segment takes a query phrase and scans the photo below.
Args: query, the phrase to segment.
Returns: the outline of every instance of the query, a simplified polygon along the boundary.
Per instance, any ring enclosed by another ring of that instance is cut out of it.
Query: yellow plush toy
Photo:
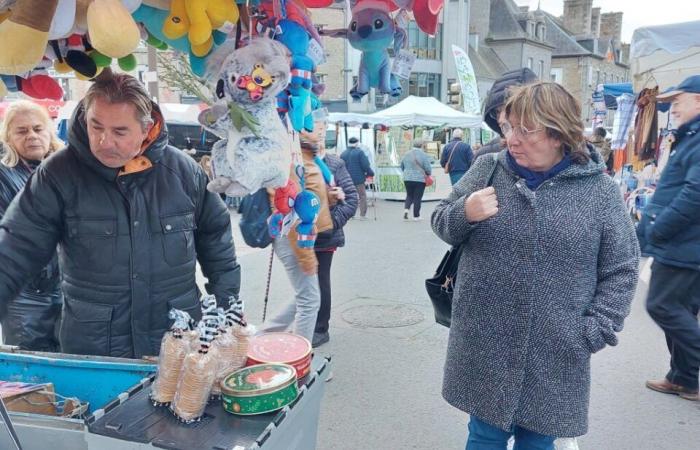
[[[0,24],[0,73],[10,75],[17,75],[31,70],[42,60],[48,41],[48,33],[57,5],[57,0],[18,0],[14,6],[9,17]]]
[[[199,56],[207,55],[212,46],[212,34],[213,30],[220,28],[228,22],[233,26],[239,18],[239,10],[234,0],[172,0],[170,7],[170,14],[163,26],[163,33],[169,39],[177,39],[187,34],[194,53]]]
[[[113,58],[122,58],[134,52],[140,43],[140,31],[133,18],[121,1],[117,0],[93,0],[87,11],[87,21],[91,45],[101,53]]]

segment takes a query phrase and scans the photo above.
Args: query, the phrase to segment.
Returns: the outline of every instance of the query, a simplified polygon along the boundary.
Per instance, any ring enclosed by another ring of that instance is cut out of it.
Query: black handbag
[[[425,280],[425,287],[432,304],[434,310],[435,320],[439,324],[449,328],[451,324],[451,318],[453,295],[457,277],[459,263],[464,247],[464,243],[453,247],[448,250],[442,259],[433,277]],[[490,171],[485,187],[491,186],[495,171],[498,164],[497,159],[498,153],[493,153],[494,164]]]

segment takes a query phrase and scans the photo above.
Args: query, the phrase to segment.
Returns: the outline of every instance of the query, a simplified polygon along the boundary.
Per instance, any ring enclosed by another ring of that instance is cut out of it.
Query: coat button
[[[139,274],[136,273],[132,274],[132,278],[135,279],[139,278],[138,277],[138,275]]]
[[[165,227],[166,230],[169,231],[173,228],[172,227],[170,224],[167,224]]]
[[[138,227],[139,225],[139,221],[134,221],[133,224],[134,227]]]

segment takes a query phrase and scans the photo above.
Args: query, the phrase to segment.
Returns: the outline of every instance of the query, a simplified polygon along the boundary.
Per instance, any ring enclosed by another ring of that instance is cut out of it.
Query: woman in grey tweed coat
[[[636,287],[639,255],[637,240],[617,186],[604,172],[605,166],[598,153],[584,142],[579,103],[562,87],[554,83],[536,83],[516,89],[506,105],[506,121],[502,124],[509,146],[494,157],[479,158],[449,196],[438,205],[432,217],[432,228],[440,238],[451,245],[465,244],[457,276],[443,385],[443,397],[453,406],[471,415],[468,449],[505,449],[508,438],[515,434],[518,449],[553,449],[554,438],[580,436],[587,432],[591,355],[609,345],[616,345]],[[490,173],[494,173],[491,187],[486,187]]]

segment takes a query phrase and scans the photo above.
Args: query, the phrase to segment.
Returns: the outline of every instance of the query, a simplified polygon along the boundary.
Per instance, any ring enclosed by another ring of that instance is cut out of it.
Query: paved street
[[[380,200],[377,207],[377,221],[351,221],[346,228],[348,245],[336,253],[333,264],[333,311],[330,342],[317,350],[319,355],[332,355],[334,377],[327,385],[319,429],[318,450],[395,449],[464,449],[467,416],[447,404],[440,395],[442,370],[448,330],[436,324],[422,282],[435,268],[446,248],[431,232],[428,217],[436,203],[425,204],[424,221],[406,223],[401,220],[402,204]],[[589,434],[577,440],[581,450],[700,450],[700,404],[652,392],[643,387],[645,379],[662,377],[667,371],[667,352],[662,334],[645,312],[643,304],[646,287],[641,285],[618,347],[606,349],[593,357],[593,376]],[[243,273],[243,294],[251,322],[260,323],[269,251],[240,248]],[[275,261],[268,315],[290,294],[291,289],[281,265]]]

